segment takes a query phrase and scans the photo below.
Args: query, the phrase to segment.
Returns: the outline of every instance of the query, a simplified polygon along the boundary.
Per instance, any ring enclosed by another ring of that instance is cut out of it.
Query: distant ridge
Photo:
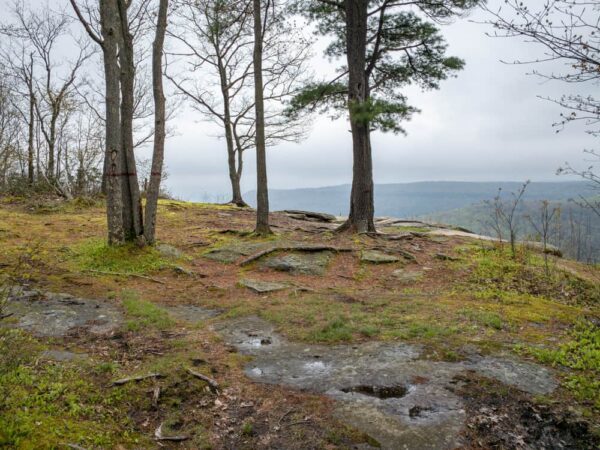
[[[379,216],[389,216],[407,218],[462,208],[493,198],[500,187],[507,194],[520,188],[523,182],[460,182],[435,181],[431,182],[423,182],[388,184],[379,184],[375,186],[375,213]],[[350,185],[339,185],[326,187],[291,189],[273,189],[269,191],[270,210],[274,211],[286,209],[299,209],[324,212],[337,215],[347,215],[349,203]],[[598,195],[586,182],[561,181],[563,182],[532,182],[526,191],[526,200],[545,200],[563,201],[583,195],[587,196]],[[255,200],[255,190],[245,193],[245,198],[253,207]]]

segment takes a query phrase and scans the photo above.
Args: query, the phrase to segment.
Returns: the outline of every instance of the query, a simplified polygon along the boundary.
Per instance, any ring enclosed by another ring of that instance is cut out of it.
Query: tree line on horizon
[[[167,125],[181,101],[187,103],[207,120],[217,125],[224,140],[232,192],[231,204],[247,206],[240,189],[245,150],[256,150],[257,185],[256,234],[270,234],[266,149],[282,142],[299,142],[307,135],[314,113],[348,118],[352,140],[353,171],[348,220],[338,230],[359,233],[375,233],[371,132],[405,133],[401,124],[418,111],[402,92],[409,85],[438,90],[441,81],[457,74],[466,64],[458,57],[450,56],[439,26],[461,17],[478,6],[486,9],[498,37],[524,37],[543,46],[545,55],[531,64],[553,59],[568,62],[566,73],[544,76],[572,83],[594,83],[599,75],[600,55],[597,26],[585,11],[585,4],[566,0],[552,0],[540,11],[530,10],[527,4],[510,0],[498,11],[477,0],[73,0],[57,11],[15,0],[0,28],[0,184],[30,188],[41,185],[64,197],[101,191],[106,197],[107,234],[110,245],[133,241],[141,245],[154,243],[158,199],[164,174],[165,142],[171,132]],[[592,128],[600,119],[600,108],[593,96],[566,96],[555,100],[568,111],[556,124],[561,127],[575,120],[585,120]],[[306,25],[329,42],[324,55],[338,62],[334,77],[311,74],[312,40],[306,36]],[[566,164],[560,171],[577,174],[600,186],[594,166],[580,170]],[[152,143],[152,159],[141,163],[135,150]],[[593,200],[587,207],[600,212]],[[165,95],[164,79],[172,89]],[[567,16],[571,22],[553,20]]]

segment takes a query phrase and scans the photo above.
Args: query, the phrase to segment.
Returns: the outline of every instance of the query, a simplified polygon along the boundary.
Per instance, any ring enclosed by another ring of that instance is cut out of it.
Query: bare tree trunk
[[[125,231],[125,239],[130,240],[135,240],[143,236],[143,222],[141,198],[136,168],[136,164],[134,152],[133,133],[134,95],[135,70],[133,52],[133,38],[129,29],[127,10],[129,3],[124,0],[117,0],[120,17],[120,35],[121,45],[119,49],[119,59],[121,71],[121,120],[122,160],[125,175],[123,179],[122,193],[123,203],[123,224]]]
[[[263,26],[261,15],[261,0],[253,0],[254,34],[254,49],[253,58],[255,93],[255,112],[256,130],[255,141],[257,164],[257,216],[255,232],[260,235],[270,234],[269,219],[268,187],[267,178],[264,110],[262,66],[262,50],[263,38],[262,34]]]
[[[55,108],[56,108],[54,104],[52,104],[52,114],[50,126],[50,135],[48,141],[48,156],[47,177],[52,183],[55,178],[55,163],[56,141],[56,121],[58,117]]]
[[[233,138],[235,146],[234,147],[234,157],[237,158],[237,165],[235,173],[235,177],[232,185],[234,198],[239,195],[240,202],[236,203],[238,207],[248,207],[249,205],[243,200],[241,190],[241,186],[240,184],[243,171],[244,164],[243,159],[243,154],[245,150],[241,142],[237,132],[236,124],[234,122],[232,129]]]
[[[243,200],[240,183],[241,177],[241,157],[240,159],[241,152],[235,148],[231,131],[229,131],[230,137],[226,136],[228,156],[229,177],[232,189],[232,198],[230,203],[234,204],[239,207],[245,207],[249,205]]]
[[[152,245],[155,241],[155,236],[157,205],[160,187],[164,156],[165,130],[165,100],[163,88],[163,78],[162,61],[164,42],[167,25],[168,0],[160,0],[157,21],[155,39],[153,44],[152,59],[153,90],[155,109],[155,122],[154,145],[150,178],[146,196],[146,201],[144,235],[147,243]]]
[[[364,104],[369,101],[369,94],[368,77],[366,71],[366,55],[368,4],[367,0],[345,0],[346,18],[346,40],[349,75],[349,94],[348,98],[353,146],[353,177],[351,195],[350,210],[348,219],[338,230],[343,231],[347,230],[360,233],[375,232],[374,219],[374,193],[369,121],[364,118]]]
[[[107,175],[109,168],[110,164],[110,160],[109,159],[105,157],[103,163],[101,187],[100,189],[102,194],[107,195]]]
[[[76,189],[77,195],[83,195],[85,190],[85,173],[84,160],[83,155],[80,154],[78,157],[78,168],[76,174]]]
[[[241,165],[238,164],[238,166],[234,168],[233,177],[230,172],[230,177],[232,185],[232,198],[231,203],[232,203],[239,207],[247,207],[248,205],[244,200],[242,195],[240,182],[241,180]],[[234,162],[238,153],[237,155],[237,151],[234,155]],[[241,158],[237,157],[238,161]]]
[[[231,112],[231,99],[228,85],[229,85],[226,68],[223,64],[221,57],[218,54],[217,59],[219,73],[221,93],[223,100],[223,120],[226,144],[228,155],[228,163],[229,175],[232,188],[232,196],[231,203],[241,207],[247,206],[242,197],[240,186],[240,179],[241,171],[236,163],[236,152],[232,127],[233,127]]]
[[[106,169],[105,176],[106,180],[108,239],[110,245],[120,244],[124,242],[124,233],[122,217],[122,202],[121,189],[123,174],[123,168],[121,162],[122,145],[121,140],[120,105],[120,71],[118,61],[118,41],[119,25],[117,0],[100,0],[100,8],[103,43],[102,47],[103,51],[106,86],[105,90],[106,104]]]
[[[33,80],[29,80],[28,84],[29,96],[29,112],[28,135],[28,178],[29,184],[33,184],[34,180],[34,122],[35,100],[33,88]],[[33,69],[33,57],[31,54],[31,66]]]

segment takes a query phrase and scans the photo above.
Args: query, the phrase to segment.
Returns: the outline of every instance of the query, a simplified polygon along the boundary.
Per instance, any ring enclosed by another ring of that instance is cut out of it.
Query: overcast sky
[[[582,149],[594,147],[594,139],[584,133],[582,126],[571,125],[558,134],[551,124],[558,120],[561,107],[537,97],[558,97],[564,93],[573,92],[575,86],[553,81],[549,82],[527,73],[533,70],[532,66],[505,64],[501,62],[540,57],[540,47],[515,39],[492,38],[485,35],[492,28],[477,23],[485,20],[485,13],[477,10],[468,17],[442,28],[449,44],[449,55],[459,56],[466,61],[466,68],[455,78],[442,82],[440,91],[423,92],[416,87],[406,90],[410,103],[423,111],[406,124],[407,136],[376,133],[372,136],[375,183],[390,183],[435,180],[467,180],[472,181],[521,180],[559,181],[565,178],[555,176],[556,169],[567,160],[573,163],[583,163]],[[285,144],[268,150],[269,187],[274,188],[312,187],[350,183],[352,170],[351,141],[346,120],[333,121],[321,116],[315,122],[308,139],[300,144]],[[177,197],[190,200],[227,199],[229,190],[224,142],[213,137],[214,131],[193,111],[183,108],[173,122],[177,133],[167,141],[166,159],[169,175],[166,186]],[[244,191],[253,189],[255,184],[255,152],[247,152],[242,185]],[[319,52],[313,64],[317,75],[327,72],[327,64]],[[557,70],[557,65],[546,70]]]

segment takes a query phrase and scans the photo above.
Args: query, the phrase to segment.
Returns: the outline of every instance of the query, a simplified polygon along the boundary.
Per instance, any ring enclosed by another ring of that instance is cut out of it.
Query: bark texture
[[[154,145],[152,160],[150,179],[147,191],[146,202],[144,232],[145,239],[148,244],[153,244],[155,240],[156,217],[158,198],[160,190],[161,177],[163,168],[165,135],[165,100],[163,86],[163,70],[162,63],[163,51],[167,22],[168,0],[160,0],[157,21],[155,39],[153,44],[152,59],[153,92],[155,109],[155,122]]]
[[[35,97],[32,78],[27,78],[29,101],[29,110],[28,133],[28,172],[28,180],[29,184],[34,184],[34,131]],[[30,67],[33,72],[33,55],[30,55]]]
[[[369,101],[369,82],[366,67],[367,24],[368,14],[368,0],[346,0],[344,4],[346,16],[346,50],[349,75],[349,90],[348,97],[353,147],[353,176],[349,217],[347,221],[340,227],[340,231],[349,231],[361,233],[375,232],[374,219],[374,193],[369,121],[365,118],[364,109],[365,103]]]
[[[137,240],[143,238],[143,222],[141,198],[135,160],[133,137],[133,124],[134,104],[135,72],[133,38],[129,29],[128,8],[131,3],[124,0],[117,0],[120,19],[120,34],[119,59],[121,71],[121,136],[122,146],[121,163],[124,169],[122,188],[123,210],[123,222],[126,240]]]
[[[121,187],[122,183],[122,158],[120,108],[120,71],[118,61],[119,22],[117,0],[100,0],[100,8],[103,58],[104,62],[105,82],[106,131],[105,178],[107,202],[108,241],[110,245],[123,243],[125,237],[124,233],[122,212],[123,208]]]
[[[268,185],[267,180],[266,153],[264,109],[264,97],[262,70],[263,40],[263,26],[260,0],[253,0],[254,34],[254,49],[253,58],[255,93],[255,109],[256,131],[255,140],[257,164],[257,216],[255,232],[260,235],[270,234],[269,219]]]

